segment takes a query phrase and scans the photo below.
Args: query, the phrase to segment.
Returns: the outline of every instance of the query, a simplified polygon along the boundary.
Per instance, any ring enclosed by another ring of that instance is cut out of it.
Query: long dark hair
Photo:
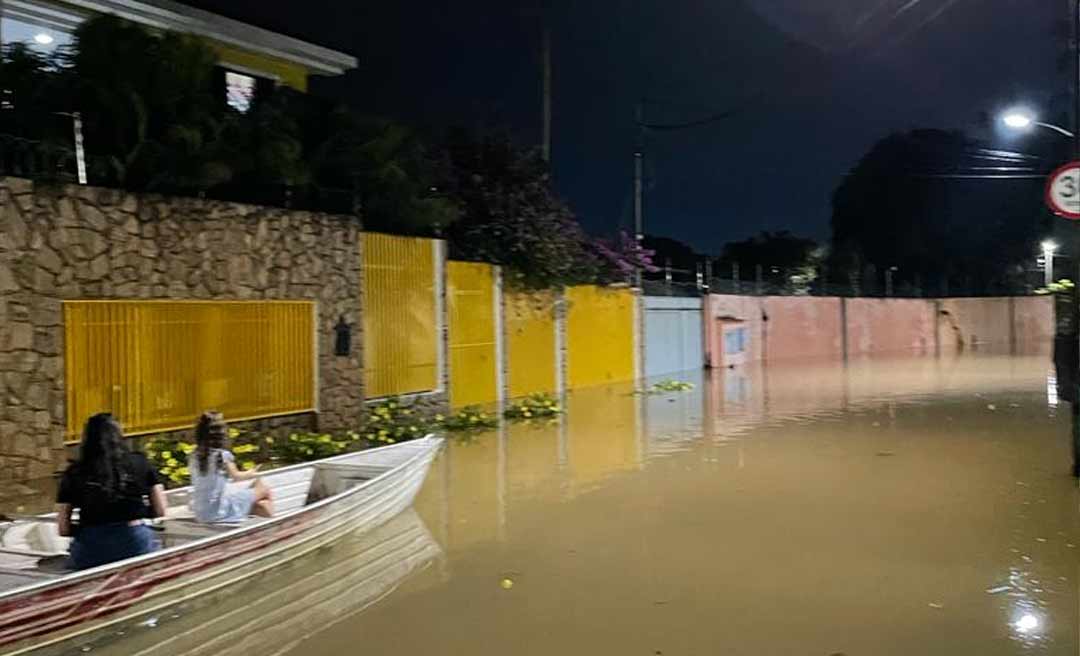
[[[227,435],[227,427],[222,414],[215,411],[206,411],[199,417],[196,427],[196,458],[199,472],[205,475],[209,469],[209,460],[212,449],[224,449]],[[216,464],[219,468],[223,466],[223,461],[219,452]]]
[[[93,416],[86,422],[80,449],[79,467],[85,483],[98,489],[109,500],[115,499],[123,494],[131,480],[130,452],[124,438],[122,429],[118,421],[109,413],[101,413]]]

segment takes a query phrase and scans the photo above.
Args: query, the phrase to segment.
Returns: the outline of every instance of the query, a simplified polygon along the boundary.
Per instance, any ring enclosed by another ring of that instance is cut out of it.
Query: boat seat
[[[42,557],[62,554],[66,554],[69,547],[70,539],[60,536],[54,521],[26,521],[11,524],[4,527],[0,539],[0,551],[14,551]]]
[[[165,520],[165,530],[159,534],[165,548],[242,528],[264,522],[266,518],[252,516],[240,522],[230,523],[216,523],[210,524],[198,522],[193,517],[186,517]]]
[[[386,471],[386,468],[342,463],[319,463],[315,466],[316,472],[309,496],[309,501],[326,498],[341,493],[366,481],[376,477]]]

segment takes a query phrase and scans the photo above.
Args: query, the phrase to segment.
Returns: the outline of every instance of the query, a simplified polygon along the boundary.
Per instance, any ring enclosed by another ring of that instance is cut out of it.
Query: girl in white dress
[[[196,448],[189,456],[189,469],[192,481],[192,509],[198,521],[206,523],[234,523],[242,521],[251,515],[270,517],[273,513],[272,491],[258,476],[256,469],[241,471],[236,465],[234,456],[227,448],[227,426],[221,413],[209,410],[199,418],[196,429]],[[228,490],[229,481],[242,481],[256,479],[253,485],[239,489]]]

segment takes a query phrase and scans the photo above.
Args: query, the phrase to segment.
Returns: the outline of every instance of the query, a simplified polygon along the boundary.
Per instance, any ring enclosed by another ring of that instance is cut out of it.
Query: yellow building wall
[[[362,260],[364,293],[363,302],[365,396],[375,398],[436,390],[439,386],[438,375],[438,352],[439,344],[436,293],[435,244],[434,240],[366,233],[362,236],[363,244]]]
[[[190,427],[200,413],[213,408],[224,413],[229,421],[312,411],[315,407],[315,305],[310,302],[271,301],[265,302],[169,301],[64,301],[67,414],[67,438],[77,440],[83,424],[93,414],[110,411],[120,419],[129,435]]]
[[[308,70],[303,66],[272,57],[240,50],[214,41],[208,40],[210,46],[218,56],[222,65],[226,67],[231,65],[260,72],[270,76],[276,76],[281,83],[305,93],[308,88]]]
[[[567,345],[567,385],[573,389],[633,380],[635,375],[635,295],[632,290],[604,288],[593,286],[579,286],[566,289],[568,309],[566,327]]]
[[[453,407],[493,403],[498,399],[495,313],[495,287],[494,270],[492,265],[450,261],[447,266],[448,315],[450,370],[450,402]]]
[[[510,398],[518,398],[534,393],[556,393],[557,375],[555,304],[556,296],[552,293],[539,293],[510,293],[504,295],[504,317],[508,366],[508,393]]]

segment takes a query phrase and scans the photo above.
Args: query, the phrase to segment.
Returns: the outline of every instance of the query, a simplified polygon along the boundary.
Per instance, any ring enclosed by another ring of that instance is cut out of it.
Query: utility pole
[[[542,96],[543,100],[542,155],[543,160],[550,163],[551,154],[552,124],[552,72],[551,49],[551,34],[547,17],[545,13],[542,41]]]
[[[1071,336],[1073,343],[1067,352],[1072,354],[1069,364],[1072,368],[1073,400],[1071,407],[1072,421],[1073,452],[1072,475],[1080,478],[1080,303],[1074,289],[1072,307],[1073,319],[1072,324],[1075,334]],[[1074,160],[1080,160],[1080,0],[1071,0],[1073,25],[1071,56],[1074,69],[1073,73],[1074,99],[1073,132],[1074,137],[1073,150]],[[1074,228],[1074,246],[1073,253],[1078,263],[1073,265],[1080,267],[1080,226]]]
[[[635,243],[638,248],[642,248],[644,236],[643,215],[643,149],[644,133],[643,103],[639,102],[636,108],[635,116],[638,133],[637,145],[634,154],[634,219]],[[640,288],[642,284],[642,272],[639,266],[635,274],[635,286]]]

